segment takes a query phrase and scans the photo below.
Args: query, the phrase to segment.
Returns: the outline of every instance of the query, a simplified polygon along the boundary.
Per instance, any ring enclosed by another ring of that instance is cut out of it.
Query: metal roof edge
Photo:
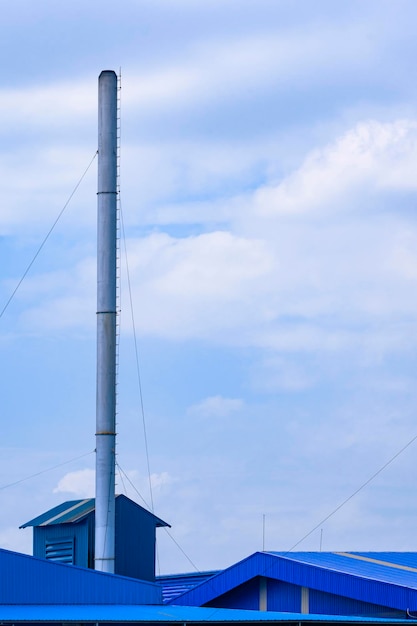
[[[362,580],[371,583],[386,585],[390,587],[398,588],[398,590],[406,590],[414,592],[417,592],[417,588],[407,586],[398,582],[381,580],[371,575],[368,576],[362,573],[344,572],[324,564],[312,563],[306,560],[298,559],[291,559],[291,553],[287,553],[269,552],[268,554],[276,558],[286,559],[292,563],[297,563],[304,566],[318,569],[332,574],[336,576],[350,576],[358,580]],[[333,552],[321,553],[319,554],[329,554],[343,558],[349,558],[349,553],[345,552],[331,551]],[[394,564],[388,563],[394,569],[400,569],[407,571],[407,568],[403,568],[395,567]],[[366,559],[357,558],[357,560],[361,562],[366,562]],[[382,562],[378,563],[371,563],[383,566]],[[312,555],[317,553],[312,551]]]
[[[208,571],[203,571],[189,572],[173,574],[161,574],[156,576],[156,580],[163,579],[167,579],[185,578],[189,577],[190,578],[200,576],[213,576],[225,570],[210,570]]]
[[[128,581],[134,583],[150,587],[155,587],[160,588],[160,584],[156,582],[111,573],[101,571],[81,566],[54,561],[50,561],[44,558],[8,550],[0,548],[0,561],[3,553],[4,555],[9,557],[28,561],[41,564],[51,568],[64,568],[68,571],[74,572],[75,577],[76,572],[80,572],[84,575],[102,577]]]
[[[256,573],[248,577],[243,576],[239,582],[235,579],[234,584],[226,585],[227,588],[223,589],[218,593],[216,588],[223,578],[227,579],[228,575],[232,572],[241,568],[246,564],[253,560],[258,559],[260,555],[265,554],[260,552],[255,552],[237,563],[234,564],[225,569],[220,571],[212,577],[207,580],[201,582],[191,589],[184,592],[172,599],[172,604],[178,605],[181,600],[186,599],[187,595],[190,595],[191,599],[193,594],[198,593],[205,585],[213,592],[207,596],[202,603],[203,604],[217,597],[257,575]]]
[[[17,622],[34,621],[63,622],[69,623],[76,622],[87,622],[106,623],[114,621],[125,623],[162,624],[167,623],[188,624],[215,623],[236,623],[257,624],[262,623],[301,624],[332,624],[336,623],[345,624],[378,624],[383,625],[410,624],[410,620],[402,619],[395,619],[326,615],[257,611],[234,609],[216,609],[200,607],[136,605],[99,605],[93,604],[71,605],[40,605],[0,605],[0,620]]]
[[[22,529],[29,527],[33,527],[46,526],[55,522],[56,524],[65,523],[79,523],[95,510],[95,498],[88,498],[86,499],[70,500],[62,503],[51,508],[18,527]],[[171,525],[166,522],[147,509],[123,494],[116,494],[115,499],[125,499],[130,505],[134,505],[142,511],[153,518],[156,527],[166,527],[171,528]],[[61,517],[68,515],[72,511],[74,511],[75,518],[71,518],[63,522],[59,521]],[[76,515],[76,509],[88,504],[90,503],[87,509],[79,514],[79,516]]]
[[[95,499],[91,498],[83,499],[65,501],[62,503],[51,508],[19,526],[19,529],[23,529],[29,527],[35,526],[39,526],[45,524],[50,519],[54,516],[59,516],[64,514],[69,509],[73,509],[73,507],[77,507],[84,503]],[[53,516],[50,514],[54,513]]]
[[[201,606],[226,593],[257,576],[263,576],[280,580],[300,586],[307,586],[312,589],[329,593],[336,593],[356,600],[390,607],[401,610],[417,610],[417,589],[382,580],[368,577],[358,574],[344,572],[317,564],[291,558],[291,553],[256,552],[245,559],[233,565],[220,573],[173,598],[169,603],[177,605],[184,602]],[[337,585],[348,579],[352,581],[345,593],[336,592]],[[388,590],[393,591],[397,597],[394,602],[392,595],[389,603],[381,602],[381,598]],[[313,573],[319,573],[320,581],[314,579]]]
[[[123,494],[116,494],[115,499],[122,499],[126,500],[131,504],[135,505],[144,512],[150,516],[154,518],[156,527],[166,527],[171,528],[171,525],[163,520],[157,516],[151,511]]]

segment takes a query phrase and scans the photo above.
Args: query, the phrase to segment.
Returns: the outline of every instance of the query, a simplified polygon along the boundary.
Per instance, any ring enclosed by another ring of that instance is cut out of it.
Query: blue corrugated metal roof
[[[311,552],[285,553],[276,552],[269,553],[296,561],[318,566],[336,572],[350,574],[369,579],[381,581],[417,590],[417,568],[404,563],[416,562],[411,557],[404,554],[394,553],[341,552],[337,553],[323,552],[315,553]]]
[[[255,624],[259,623],[304,624],[338,623],[343,624],[380,624],[385,626],[391,624],[410,624],[408,620],[383,619],[327,615],[306,615],[295,613],[283,613],[222,609],[172,606],[154,607],[133,605],[127,606],[102,606],[92,605],[76,606],[72,605],[60,606],[43,605],[21,606],[1,605],[0,610],[0,620],[17,623],[27,621],[34,622],[38,621],[62,623],[81,622],[109,623],[113,622],[124,623],[164,624],[232,623],[237,624],[242,623]]]
[[[90,513],[94,510],[95,503],[95,499],[89,498],[91,499],[67,501],[45,512],[20,526],[20,528],[24,528],[32,526],[42,526],[54,523],[55,524],[75,522],[80,521],[86,517]]]
[[[51,562],[44,559],[0,549],[0,605],[12,604],[19,605],[46,604],[100,604],[104,605],[119,604],[162,604],[162,597],[161,588],[158,584],[122,576],[104,573],[82,567]]]
[[[156,577],[156,582],[162,585],[162,595],[164,603],[168,603],[175,597],[191,589],[215,575],[219,573],[219,569],[215,571],[181,574],[175,574]]]
[[[93,512],[95,508],[95,498],[88,498],[90,499],[67,501],[45,512],[20,526],[20,528],[24,528],[32,526],[37,527],[55,524],[74,523],[82,521],[85,517]],[[154,518],[156,527],[170,527],[167,523],[142,507],[135,502],[130,501],[135,505],[147,513]],[[126,498],[120,494],[115,498]]]
[[[357,555],[368,558],[373,559],[380,561],[403,566],[407,568],[413,568],[417,571],[417,552],[348,552],[352,555]]]
[[[402,610],[417,611],[417,572],[401,567],[395,566],[395,559],[392,555],[391,562],[376,558],[376,552],[366,560],[367,553],[272,553],[257,553],[236,564],[172,600],[172,604],[186,604],[201,606],[209,602],[257,576],[261,576],[346,597],[365,602]]]

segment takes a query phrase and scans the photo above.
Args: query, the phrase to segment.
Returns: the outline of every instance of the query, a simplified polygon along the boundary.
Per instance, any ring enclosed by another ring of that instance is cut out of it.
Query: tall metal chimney
[[[98,224],[97,275],[97,385],[96,408],[96,491],[95,514],[95,570],[114,573],[115,567],[115,470],[116,358],[116,242],[117,222],[116,218],[117,206],[117,77],[114,71],[103,71],[99,78],[98,147]]]

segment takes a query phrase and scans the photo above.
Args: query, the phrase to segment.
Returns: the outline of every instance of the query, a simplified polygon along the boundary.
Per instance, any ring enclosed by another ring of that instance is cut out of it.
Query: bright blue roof
[[[350,574],[356,576],[402,586],[413,589],[417,589],[417,553],[411,553],[385,552],[381,553],[373,552],[340,552],[336,553],[324,552],[302,552],[294,553],[272,552],[271,554],[307,564],[313,565],[336,572]]]
[[[291,553],[269,552],[271,553],[256,553],[173,599],[171,604],[187,604],[195,606],[202,606],[257,576],[261,576],[365,602],[400,610],[417,612],[417,570],[414,566],[416,557],[409,553],[313,553],[309,552]]]
[[[18,605],[48,604],[59,605],[77,604],[81,605],[90,604],[115,605],[146,604],[162,604],[161,588],[158,584],[118,575],[105,573],[82,567],[53,562],[44,559],[0,549],[0,606],[13,604]]]
[[[77,623],[84,622],[107,623],[117,621],[118,623],[129,622],[152,624],[169,624],[176,623],[181,624],[206,623],[258,623],[307,624],[311,625],[323,623],[358,624],[379,624],[383,625],[396,624],[410,624],[409,620],[382,619],[357,617],[314,615],[306,615],[295,613],[284,613],[223,609],[172,606],[166,607],[129,605],[121,606],[114,605],[110,606],[90,605],[64,605],[58,606],[46,605],[19,606],[13,605],[0,605],[0,621],[8,621],[16,623],[27,621],[34,622],[39,621]]]

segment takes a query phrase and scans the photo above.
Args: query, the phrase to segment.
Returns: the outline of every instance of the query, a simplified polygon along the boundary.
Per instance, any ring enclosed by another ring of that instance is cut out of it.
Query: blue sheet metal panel
[[[339,553],[326,553],[300,552],[298,553],[270,553],[276,556],[280,556],[308,564],[316,565],[322,568],[354,575],[376,580],[395,584],[417,589],[417,572],[412,572],[382,564],[385,559],[381,558],[382,563],[375,563],[343,555]],[[378,560],[378,555],[388,554],[386,553],[345,553]]]
[[[259,575],[301,586],[315,589],[371,603],[398,609],[404,609],[408,608],[414,612],[417,608],[417,590],[364,576],[357,576],[354,569],[348,572],[338,571],[335,567],[335,555],[326,556],[333,563],[333,567],[317,565],[318,553],[314,555],[315,563],[308,563],[311,553],[293,554],[283,556],[271,553],[256,553],[188,592],[174,599],[173,604],[185,604],[201,606],[252,578]],[[345,561],[355,561],[346,557]],[[361,568],[362,563],[358,562]]]
[[[0,604],[131,604],[162,604],[162,598],[161,589],[159,585],[114,575],[107,574],[84,568],[56,563],[30,556],[4,550],[0,550]]]
[[[272,566],[272,570],[280,571],[284,579],[305,586],[371,603],[398,609],[404,609],[409,608],[413,610],[417,607],[417,592],[412,588],[391,583],[387,584],[384,579],[380,580],[376,577],[357,575],[355,569],[350,570],[351,562],[358,563],[358,568],[362,573],[364,564],[354,559],[326,554],[325,563],[333,562],[333,567],[322,567],[308,563],[309,557],[317,563],[320,553],[296,553],[278,559],[281,563],[281,568]],[[335,565],[339,560],[349,562],[337,570]],[[380,567],[369,564],[370,569],[375,573],[375,568],[379,571]],[[349,567],[349,573],[339,570]],[[292,559],[288,564],[284,563]],[[408,578],[409,573],[405,572]]]
[[[350,615],[372,617],[391,618],[406,619],[406,610],[402,611],[379,605],[359,601],[353,599],[313,590],[310,590],[309,597],[309,608],[311,613],[320,614],[329,614]]]
[[[208,602],[205,606],[210,607],[248,610],[259,610],[260,584],[259,577],[254,579],[250,580],[225,594],[216,598],[212,603]]]
[[[31,526],[39,526],[46,523],[51,519],[55,517],[60,517],[65,514],[68,510],[80,504],[83,500],[74,500],[62,503],[40,515],[20,526],[20,528],[25,528]]]
[[[86,623],[107,624],[111,622],[122,623],[149,624],[199,624],[203,623],[238,624],[246,623],[251,624],[265,623],[278,624],[314,625],[323,624],[346,624],[390,626],[391,625],[410,624],[410,620],[388,620],[356,617],[315,615],[301,615],[297,613],[283,613],[220,609],[215,610],[208,608],[165,606],[161,607],[130,605],[120,606],[84,605],[80,606],[68,605],[56,606],[34,605],[30,606],[2,605],[0,609],[0,621],[15,623],[23,622],[46,623]]]
[[[117,497],[116,502],[116,514],[115,573],[150,581],[155,581],[155,517],[125,497]]]
[[[351,554],[386,562],[413,568],[417,570],[417,552],[351,552]]]
[[[301,609],[301,586],[290,584],[285,582],[277,581],[272,579],[268,579],[267,590],[268,590],[267,609],[269,611],[278,611],[299,612]]]
[[[76,522],[81,520],[86,516],[94,513],[95,505],[95,498],[89,498],[91,499],[67,501],[53,508],[20,526],[20,528],[25,528],[29,526],[38,526],[46,524],[52,524]],[[156,527],[169,526],[168,524],[145,509],[136,503],[130,500],[123,495],[120,494],[116,496],[116,500],[127,500],[139,509],[146,515],[153,519]]]
[[[261,575],[262,565],[260,562],[262,555],[259,553],[255,553],[237,564],[226,569],[211,578],[172,600],[172,604],[180,604],[192,606],[201,606],[222,595],[255,577]]]
[[[34,527],[33,538],[33,553],[35,557],[46,558],[46,553],[45,548],[47,543],[54,543],[67,538],[72,538],[74,543],[74,559],[73,564],[83,567],[93,566],[89,561],[89,552],[91,552],[91,546],[89,546],[89,537],[88,520],[84,519],[83,521],[77,524],[63,524]]]
[[[95,504],[95,499],[89,499],[84,501],[80,501],[74,508],[68,507],[68,509],[60,514],[59,519],[53,520],[53,517],[49,523],[64,523],[62,524],[71,523],[75,523],[83,519],[94,512]]]
[[[176,574],[156,577],[156,581],[162,586],[163,603],[168,603],[175,597],[191,589],[215,575],[219,573],[219,571],[206,572],[181,574]]]
[[[171,527],[169,524],[158,517],[151,512],[139,505],[122,494],[118,494],[116,497],[116,502],[118,502],[120,507],[128,507],[123,510],[127,510],[130,513],[134,509],[140,512],[145,519],[152,520],[152,522],[156,527]]]

